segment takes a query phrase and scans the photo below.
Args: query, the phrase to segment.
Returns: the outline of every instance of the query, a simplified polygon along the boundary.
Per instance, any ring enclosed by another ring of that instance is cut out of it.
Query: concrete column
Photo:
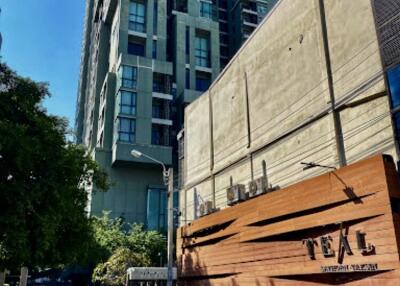
[[[20,282],[19,286],[25,286],[27,285],[28,273],[28,268],[26,267],[21,267]]]
[[[1,272],[0,273],[0,286],[3,286],[5,282],[6,275],[6,271],[5,270]]]

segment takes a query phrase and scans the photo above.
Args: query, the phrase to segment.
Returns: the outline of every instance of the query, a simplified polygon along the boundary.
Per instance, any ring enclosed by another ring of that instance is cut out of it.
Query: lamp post
[[[131,155],[137,158],[142,156],[147,158],[156,163],[160,164],[163,169],[163,179],[164,183],[167,187],[168,208],[167,211],[168,222],[167,239],[167,249],[168,257],[167,264],[168,268],[167,277],[167,286],[172,286],[173,282],[172,272],[173,268],[173,208],[173,168],[167,169],[164,163],[152,157],[137,150],[131,150]]]

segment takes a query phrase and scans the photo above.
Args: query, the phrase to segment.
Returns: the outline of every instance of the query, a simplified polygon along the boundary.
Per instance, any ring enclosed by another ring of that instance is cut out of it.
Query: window
[[[155,59],[157,58],[157,41],[155,40],[153,40],[152,47],[152,58]]]
[[[165,189],[153,188],[148,189],[147,202],[147,229],[152,230],[156,230],[160,232],[166,232],[167,228],[167,193]]]
[[[396,137],[398,142],[400,141],[400,112],[398,112],[394,115],[393,119],[395,126]]]
[[[203,1],[200,1],[200,16],[206,18],[212,19],[212,3]]]
[[[161,73],[153,73],[153,92],[155,92],[169,94],[171,93],[170,78],[169,76]]]
[[[195,50],[196,64],[197,66],[206,67],[210,67],[210,62],[209,39],[209,35],[197,35],[195,41],[195,46],[196,44]]]
[[[144,3],[138,2],[134,1],[136,2],[130,2],[129,19],[129,29],[132,30],[139,32],[145,32],[145,8]]]
[[[211,83],[211,76],[209,73],[197,72],[196,73],[196,90],[201,91],[206,91],[209,87]]]
[[[390,95],[393,109],[399,106],[400,106],[400,64],[395,67],[391,69],[387,72],[388,82],[390,91]]]
[[[157,98],[153,98],[152,105],[152,117],[155,118],[164,119],[168,119],[168,101],[161,99]]]
[[[125,88],[132,88],[130,89],[136,88],[136,83],[137,71],[136,67],[127,66],[123,66],[122,69],[122,87]]]
[[[121,92],[120,90],[120,113],[123,114],[132,115],[136,115],[136,93],[122,90]]]
[[[153,34],[156,35],[157,33],[158,16],[158,1],[156,0],[154,0],[153,13]]]
[[[189,26],[186,26],[185,33],[185,50],[186,62],[184,63],[189,64],[190,62],[190,30]]]
[[[119,136],[119,140],[125,142],[134,142],[135,140],[135,120],[133,119],[125,118],[121,118],[120,116],[119,121],[119,132],[118,130]]]
[[[186,69],[185,74],[185,87],[186,89],[190,89],[190,69]]]
[[[169,144],[168,130],[168,126],[157,124],[153,124],[152,127],[152,145],[157,145],[168,146]]]
[[[258,19],[257,15],[249,14],[245,13],[244,15],[243,13],[243,20],[250,23],[256,24],[258,23]]]
[[[128,54],[130,54],[140,56],[145,56],[145,39],[137,37],[134,37],[130,36],[128,40]]]
[[[389,87],[391,103],[393,115],[393,120],[396,136],[398,143],[400,142],[400,64],[399,64],[393,68],[389,69],[387,72],[387,79]]]

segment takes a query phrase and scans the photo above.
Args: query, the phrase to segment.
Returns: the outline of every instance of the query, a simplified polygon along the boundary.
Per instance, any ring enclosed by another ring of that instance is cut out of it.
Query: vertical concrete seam
[[[246,110],[245,108],[246,114],[246,118],[247,136],[248,141],[247,144],[247,148],[250,148],[251,144],[251,132],[250,123],[249,104],[248,85],[247,76],[247,72],[244,72],[245,90],[245,104]]]

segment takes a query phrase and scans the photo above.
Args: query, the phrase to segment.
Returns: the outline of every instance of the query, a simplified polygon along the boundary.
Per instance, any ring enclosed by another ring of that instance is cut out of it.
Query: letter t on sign
[[[308,255],[311,260],[315,260],[315,252],[314,245],[316,245],[317,244],[315,240],[313,238],[309,238],[307,239],[303,239],[302,241],[304,246],[304,243],[306,246]]]

